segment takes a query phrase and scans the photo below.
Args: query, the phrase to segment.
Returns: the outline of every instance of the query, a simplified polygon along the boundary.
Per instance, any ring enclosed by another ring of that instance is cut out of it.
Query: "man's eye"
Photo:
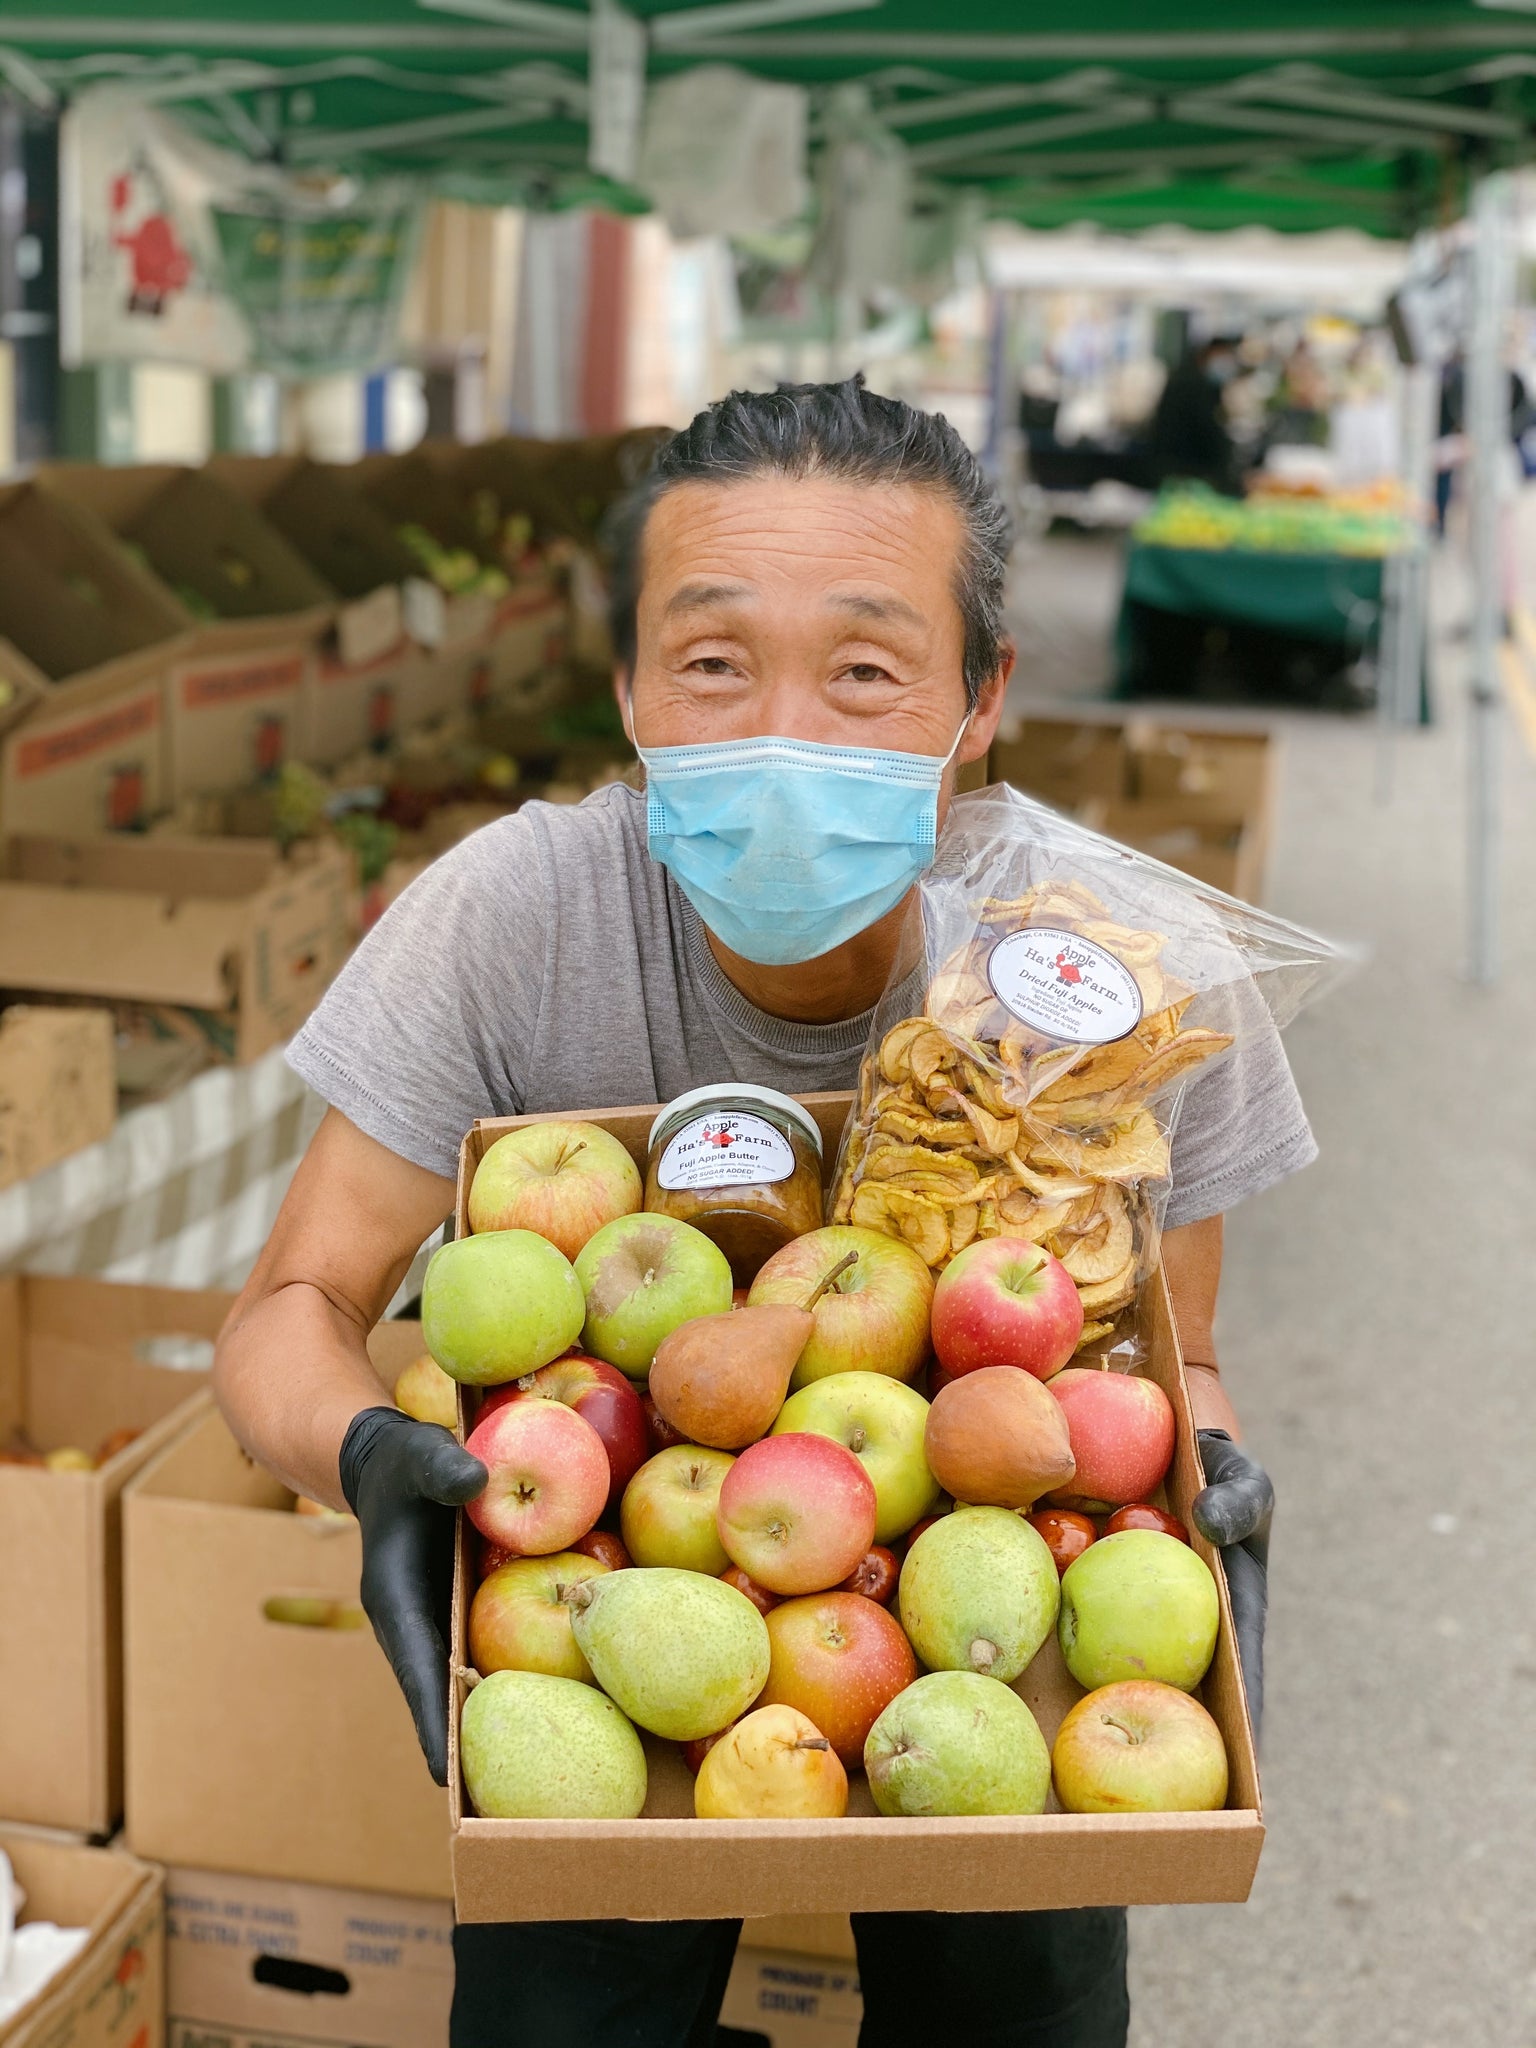
[[[733,664],[724,656],[697,657],[689,666],[707,675],[726,675],[733,672]]]
[[[851,664],[843,673],[849,679],[859,682],[871,682],[889,679],[889,672],[878,665],[867,663]]]

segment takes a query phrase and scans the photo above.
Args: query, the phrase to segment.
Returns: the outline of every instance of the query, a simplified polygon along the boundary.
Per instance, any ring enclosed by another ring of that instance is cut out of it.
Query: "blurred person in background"
[[[411,1707],[432,1774],[447,1781],[447,1586],[455,1508],[483,1490],[487,1472],[448,1432],[390,1406],[364,1348],[422,1244],[452,1209],[459,1140],[475,1118],[669,1100],[695,1086],[738,1079],[792,1092],[850,1088],[897,955],[912,888],[931,862],[959,766],[986,756],[1014,660],[1001,622],[1009,523],[991,484],[951,426],[852,381],[723,398],[665,445],[626,513],[614,576],[615,689],[648,778],[648,794],[617,784],[572,807],[533,802],[455,847],[412,884],[369,934],[289,1049],[290,1061],[330,1105],[217,1348],[216,1394],[240,1442],[295,1491],[356,1513],[363,1545],[362,1601]],[[1269,1481],[1238,1445],[1211,1338],[1226,1208],[1309,1162],[1316,1151],[1277,1034],[1269,1030],[1189,1087],[1176,1136],[1163,1242],[1208,1483],[1192,1513],[1226,1560],[1252,1714],[1259,1715]],[[855,1914],[867,2048],[1124,2048],[1128,2025],[1125,1913],[1099,1908],[1023,1913]],[[463,1925],[456,1930],[453,2048],[711,2048],[740,1923],[709,1920]],[[922,970],[892,997],[921,1012]]]
[[[1225,391],[1240,370],[1238,342],[1231,336],[1216,336],[1187,351],[1168,376],[1150,424],[1148,439],[1152,471],[1158,486],[1177,481],[1200,482],[1228,496],[1242,495],[1241,468],[1225,409]]]

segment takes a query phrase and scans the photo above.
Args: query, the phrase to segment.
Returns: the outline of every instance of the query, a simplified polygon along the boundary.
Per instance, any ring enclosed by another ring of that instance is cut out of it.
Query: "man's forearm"
[[[349,1424],[359,1411],[391,1400],[368,1359],[365,1330],[315,1286],[298,1281],[240,1306],[219,1339],[214,1390],[230,1429],[249,1453],[295,1491],[336,1508],[345,1508],[338,1475],[339,1452]]]
[[[1187,1360],[1186,1377],[1194,1421],[1196,1429],[1217,1429],[1225,1431],[1236,1441],[1241,1441],[1241,1429],[1233,1407],[1214,1364]]]

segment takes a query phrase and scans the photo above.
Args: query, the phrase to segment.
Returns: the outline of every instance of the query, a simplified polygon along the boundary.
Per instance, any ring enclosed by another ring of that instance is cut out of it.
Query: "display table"
[[[0,1271],[90,1275],[117,1280],[196,1288],[240,1288],[266,1239],[291,1179],[325,1105],[286,1064],[280,1047],[248,1065],[212,1068],[162,1100],[125,1113],[108,1139],[70,1156],[44,1172],[0,1192]],[[424,1259],[419,1256],[396,1301],[418,1292]]]
[[[1127,545],[1124,591],[1116,632],[1116,694],[1122,697],[1259,696],[1271,700],[1329,702],[1329,686],[1363,654],[1380,646],[1389,558],[1379,555],[1306,554],[1234,548],[1182,547],[1132,538]],[[1428,684],[1421,676],[1419,717],[1428,722]],[[1201,686],[1201,675],[1214,668],[1217,690]]]

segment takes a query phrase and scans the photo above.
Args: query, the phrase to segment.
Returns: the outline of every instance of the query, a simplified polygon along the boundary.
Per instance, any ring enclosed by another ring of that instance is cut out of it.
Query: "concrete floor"
[[[1273,909],[1370,949],[1358,975],[1287,1034],[1294,1067],[1323,1150],[1318,1165],[1232,1216],[1220,1332],[1224,1368],[1250,1441],[1277,1481],[1264,1774],[1269,1834],[1252,1899],[1243,1907],[1153,1909],[1133,1915],[1133,2048],[1517,2048],[1536,2042],[1536,1419],[1536,1348],[1530,1311],[1536,1168],[1536,771],[1511,727],[1505,745],[1504,963],[1498,987],[1475,989],[1463,980],[1466,648],[1442,633],[1438,649],[1439,726],[1397,740],[1393,800],[1375,803],[1376,738],[1370,719],[1286,718],[1282,813],[1268,899]],[[1092,693],[1102,680],[1118,571],[1112,545],[1049,541],[1024,555],[1014,595],[1025,650],[1016,692],[1025,699]],[[1438,591],[1442,622],[1466,609],[1452,568]]]

